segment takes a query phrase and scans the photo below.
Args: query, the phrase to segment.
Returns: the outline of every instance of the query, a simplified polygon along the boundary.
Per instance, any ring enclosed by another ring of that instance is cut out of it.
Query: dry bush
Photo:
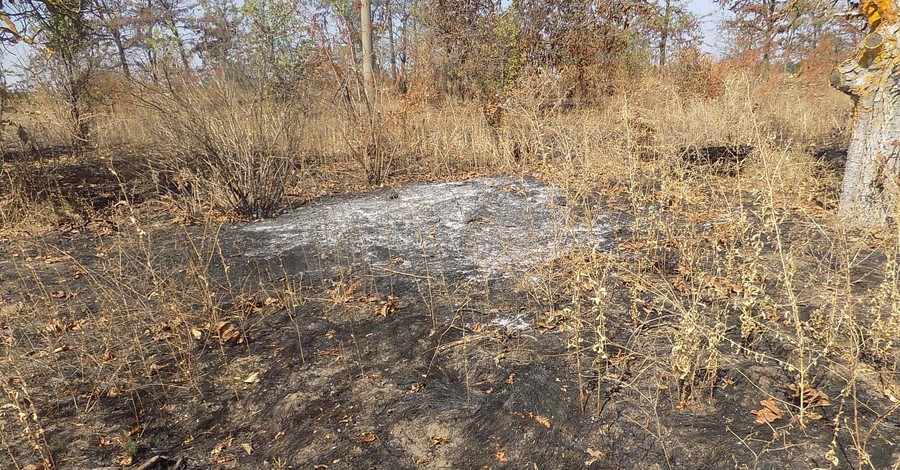
[[[197,201],[250,218],[269,217],[282,205],[286,190],[295,178],[302,163],[301,143],[304,138],[304,111],[295,103],[279,102],[235,86],[222,79],[214,79],[210,84],[202,86],[189,82],[173,83],[165,90],[151,90],[145,100],[156,111],[153,123],[148,123],[156,139],[155,147],[150,150],[156,155],[155,162],[178,193],[188,197],[181,200]],[[196,213],[199,208],[193,207],[191,212]]]

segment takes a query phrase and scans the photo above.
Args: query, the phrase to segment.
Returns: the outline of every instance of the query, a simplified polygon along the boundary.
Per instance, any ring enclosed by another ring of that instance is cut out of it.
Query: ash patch
[[[567,249],[578,246],[608,246],[612,237],[610,224],[602,218],[590,224],[574,221],[569,217],[563,192],[536,179],[496,178],[479,178],[458,182],[410,185],[386,191],[375,191],[356,196],[326,198],[289,212],[276,219],[247,225],[242,230],[250,242],[249,256],[257,258],[289,257],[302,261],[307,272],[325,269],[327,265],[364,263],[376,268],[419,275],[442,275],[447,280],[476,280],[505,278],[512,274],[527,272],[528,268]]]

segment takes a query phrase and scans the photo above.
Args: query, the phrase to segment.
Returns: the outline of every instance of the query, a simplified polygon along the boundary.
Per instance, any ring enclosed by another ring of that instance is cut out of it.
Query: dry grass
[[[95,121],[101,148],[145,149],[173,183],[166,196],[205,225],[177,236],[179,255],[162,258],[146,212],[126,202],[105,215],[115,227],[98,264],[88,265],[76,255],[23,239],[9,252],[21,283],[20,297],[6,302],[0,324],[15,325],[17,335],[3,332],[2,384],[39,459],[52,459],[32,397],[42,386],[22,378],[37,369],[55,380],[77,381],[91,392],[71,398],[85,411],[104,397],[127,396],[136,403],[147,389],[202,388],[209,374],[199,357],[216,352],[228,364],[222,345],[238,341],[276,308],[294,309],[303,296],[279,274],[234,276],[222,254],[217,225],[203,214],[211,208],[250,217],[265,217],[287,203],[367,183],[456,178],[485,173],[534,174],[566,190],[570,200],[586,209],[585,220],[614,209],[630,216],[613,252],[572,252],[542,267],[542,283],[523,284],[548,317],[565,325],[580,384],[591,377],[637,388],[637,377],[658,376],[659,394],[647,397],[649,423],[660,423],[655,409],[704,406],[743,357],[786,372],[789,382],[757,385],[759,399],[774,398],[789,419],[770,423],[780,437],[821,418],[815,393],[825,381],[840,380],[830,405],[840,409],[833,421],[835,440],[846,435],[855,443],[854,467],[868,468],[867,444],[898,408],[859,402],[860,387],[900,400],[896,338],[900,335],[900,282],[897,275],[900,233],[863,234],[836,227],[833,215],[840,176],[831,163],[814,158],[815,150],[842,146],[850,103],[835,92],[782,77],[758,78],[736,72],[719,77],[712,97],[652,77],[590,109],[569,109],[562,91],[546,80],[525,84],[490,113],[481,104],[448,100],[434,106],[395,99],[386,101],[376,130],[362,128],[341,105],[324,99],[300,110],[219,86],[171,89],[112,107]],[[24,220],[35,183],[19,168],[5,162],[1,176],[10,182],[0,194],[0,223]],[[718,146],[751,149],[743,160],[709,163],[688,158],[692,150]],[[40,262],[79,276],[84,299],[49,284]],[[42,148],[64,142],[50,122],[39,118],[28,126]],[[592,396],[585,385],[578,391],[583,409],[598,411],[605,397],[599,385]],[[74,350],[74,359],[60,364],[55,355]],[[42,116],[32,109],[26,103],[19,116]],[[860,419],[864,405],[878,419]],[[23,357],[25,348],[42,353]]]

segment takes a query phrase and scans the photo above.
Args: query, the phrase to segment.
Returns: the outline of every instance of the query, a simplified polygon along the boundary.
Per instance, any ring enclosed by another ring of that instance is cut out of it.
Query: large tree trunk
[[[862,2],[861,7],[869,22],[870,32],[859,46],[854,57],[836,68],[831,75],[832,85],[853,97],[855,105],[852,134],[843,182],[838,217],[847,224],[861,226],[883,226],[895,219],[900,197],[900,82],[900,48],[897,43],[900,37],[897,13],[900,9],[900,0],[869,0]]]

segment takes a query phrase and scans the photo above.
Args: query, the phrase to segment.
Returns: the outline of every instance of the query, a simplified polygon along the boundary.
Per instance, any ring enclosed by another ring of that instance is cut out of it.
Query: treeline
[[[301,83],[324,81],[357,87],[360,56],[360,4],[353,0],[38,0],[6,4],[6,13],[16,29],[3,28],[4,41],[32,40],[43,46],[30,49],[23,81],[42,80],[71,93],[103,72],[116,72],[129,79],[158,82],[174,71],[196,74],[224,73],[277,93],[289,93]],[[376,66],[380,84],[404,92],[412,86],[426,86],[440,92],[466,97],[495,93],[513,85],[521,76],[538,71],[559,77],[581,95],[605,91],[615,79],[653,66],[663,66],[685,52],[700,48],[702,19],[689,10],[687,0],[640,0],[618,1],[572,0],[376,0],[372,2]],[[796,69],[811,57],[834,57],[853,43],[854,29],[845,21],[835,20],[836,5],[818,0],[717,0],[725,17],[721,36],[706,39],[733,58]]]

